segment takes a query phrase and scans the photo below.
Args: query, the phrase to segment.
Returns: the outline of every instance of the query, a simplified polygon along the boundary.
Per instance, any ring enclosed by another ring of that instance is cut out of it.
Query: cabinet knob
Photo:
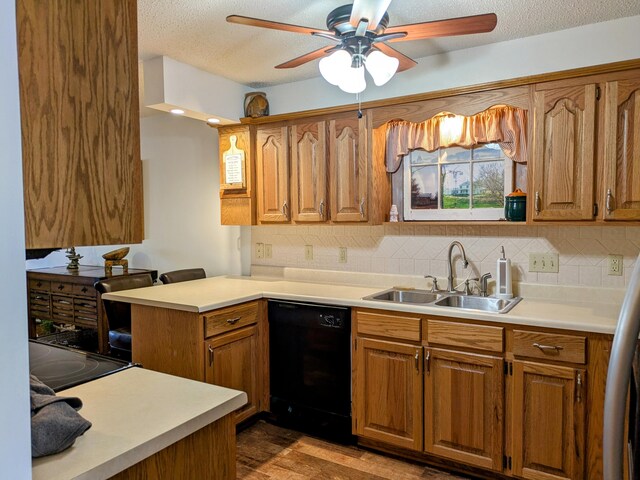
[[[613,197],[611,189],[607,189],[606,206],[606,210],[608,215],[612,215],[611,214],[613,210]]]

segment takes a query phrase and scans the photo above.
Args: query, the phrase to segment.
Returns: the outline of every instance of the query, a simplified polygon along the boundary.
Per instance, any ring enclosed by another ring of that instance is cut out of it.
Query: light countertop
[[[83,401],[83,406],[79,413],[92,423],[92,427],[76,440],[73,446],[59,454],[33,459],[33,480],[106,479],[124,470],[239,408],[247,402],[247,395],[243,392],[139,368],[132,368],[59,392],[59,396],[77,396]]]
[[[363,300],[364,297],[386,289],[379,287],[345,285],[337,283],[324,283],[248,277],[211,277],[204,279],[105,294],[103,299],[195,312],[203,312],[256,299],[265,298],[387,310],[445,317],[451,317],[529,326],[534,326],[610,334],[614,333],[621,304],[597,302],[590,303],[578,298],[546,299],[523,299],[512,310],[505,314],[488,313],[451,308]]]

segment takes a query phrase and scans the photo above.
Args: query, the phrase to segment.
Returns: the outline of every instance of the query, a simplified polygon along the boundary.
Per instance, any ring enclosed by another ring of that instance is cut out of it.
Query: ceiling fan
[[[274,68],[294,68],[321,57],[320,70],[324,78],[331,83],[350,93],[359,93],[367,86],[364,77],[364,66],[378,85],[384,84],[398,71],[403,71],[411,68],[418,63],[385,43],[416,40],[429,38],[489,32],[496,28],[497,16],[493,13],[389,27],[389,16],[386,11],[392,0],[354,0],[353,4],[340,6],[329,13],[326,21],[327,29],[318,29],[237,15],[231,15],[226,18],[227,22],[317,36],[333,41],[336,45],[321,48],[278,65]]]

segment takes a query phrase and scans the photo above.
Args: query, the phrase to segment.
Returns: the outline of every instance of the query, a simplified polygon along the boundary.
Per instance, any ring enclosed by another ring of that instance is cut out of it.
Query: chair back
[[[172,271],[161,274],[159,278],[163,284],[167,284],[199,279],[206,278],[206,274],[204,268],[192,268],[190,269],[185,269]]]
[[[127,275],[100,280],[94,284],[94,288],[101,294],[146,287],[153,285],[153,280],[150,274],[142,274],[138,275]],[[103,300],[109,328],[109,330],[115,330],[119,328],[126,328],[130,330],[131,320],[131,308],[129,303],[114,301]]]

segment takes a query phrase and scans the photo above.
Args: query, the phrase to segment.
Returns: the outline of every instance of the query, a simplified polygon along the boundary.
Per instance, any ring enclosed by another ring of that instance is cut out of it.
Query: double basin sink
[[[504,314],[513,308],[521,299],[521,297],[516,297],[509,299],[502,299],[491,297],[486,297],[444,292],[432,292],[425,290],[409,290],[396,288],[392,288],[369,296],[363,297],[364,300],[370,300],[404,304],[424,305],[448,308],[456,308],[466,310],[472,310],[484,312]]]

